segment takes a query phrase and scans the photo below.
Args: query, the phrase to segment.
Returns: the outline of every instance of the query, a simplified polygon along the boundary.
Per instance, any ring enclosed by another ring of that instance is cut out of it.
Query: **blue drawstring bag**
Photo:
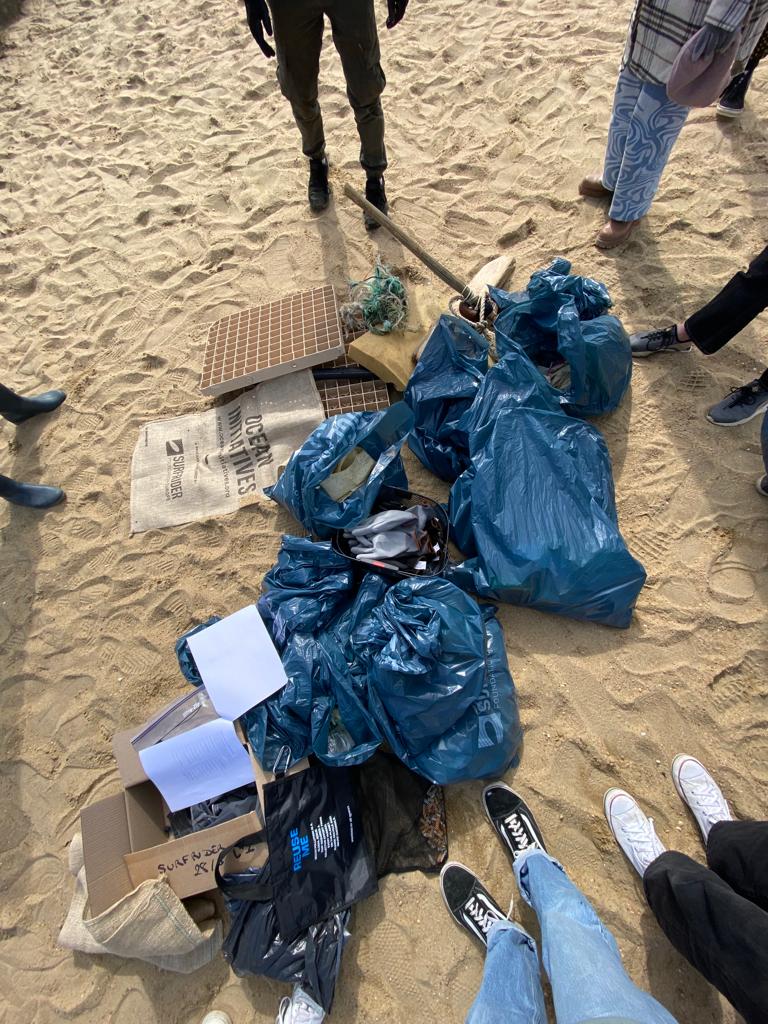
[[[401,402],[380,413],[348,413],[330,418],[316,428],[299,450],[293,453],[284,471],[275,485],[265,490],[265,494],[286,508],[309,531],[324,539],[329,539],[335,531],[356,524],[370,515],[382,485],[406,489],[408,485],[400,453],[403,444],[413,422],[412,412]],[[330,478],[341,462],[357,449],[361,450],[371,459],[371,469],[366,479],[347,496],[336,501],[320,486]]]
[[[476,402],[460,423],[470,437],[471,465],[453,486],[450,502],[452,537],[469,559],[448,571],[447,577],[464,589],[486,597],[618,627],[627,627],[639,592],[645,580],[645,570],[628,551],[618,528],[610,460],[603,438],[595,428],[562,412],[553,388],[541,376],[521,348],[512,344],[506,356],[488,372]]]
[[[617,318],[606,314],[612,303],[606,286],[594,280],[570,274],[571,262],[561,257],[554,260],[550,267],[533,274],[526,291],[514,294],[491,288],[490,295],[500,310],[494,324],[497,354],[502,357],[517,343],[536,365],[550,365],[560,357],[570,366],[570,384],[564,391],[556,391],[560,402],[572,415],[585,416],[607,413],[618,407],[629,385],[632,369],[632,359],[628,335]]]
[[[458,429],[459,419],[473,402],[488,367],[488,341],[464,320],[443,314],[433,328],[421,357],[416,365],[402,398],[414,413],[414,427],[408,439],[409,448],[429,470],[442,479],[452,482],[469,464],[468,442],[465,434]]]

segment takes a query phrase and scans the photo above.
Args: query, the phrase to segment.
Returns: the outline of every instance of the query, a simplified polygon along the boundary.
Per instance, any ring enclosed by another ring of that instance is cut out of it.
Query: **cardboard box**
[[[215,889],[214,869],[220,850],[261,829],[258,815],[253,812],[179,839],[170,839],[166,827],[166,808],[158,791],[148,779],[130,742],[137,728],[115,734],[113,748],[124,787],[122,792],[85,807],[81,812],[83,852],[91,915],[96,916],[113,905],[144,881],[164,875],[178,897],[183,898]]]

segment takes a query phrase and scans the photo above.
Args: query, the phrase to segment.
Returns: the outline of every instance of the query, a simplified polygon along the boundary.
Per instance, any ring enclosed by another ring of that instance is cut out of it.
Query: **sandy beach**
[[[234,977],[221,959],[190,977],[177,977],[134,962],[69,953],[55,944],[72,892],[66,852],[82,806],[119,788],[110,738],[185,690],[172,648],[180,633],[214,613],[225,615],[256,599],[283,532],[297,530],[289,516],[267,501],[223,519],[129,537],[130,456],[143,422],[204,408],[197,388],[207,324],[241,308],[304,288],[364,277],[379,254],[408,279],[429,280],[417,262],[385,233],[366,236],[358,210],[342,197],[343,181],[361,185],[357,139],[336,54],[327,38],[320,79],[336,201],[323,217],[313,219],[305,208],[305,168],[294,123],[269,65],[249,36],[239,0],[115,4],[102,0],[25,0],[17,16],[0,2],[0,100],[3,130],[0,176],[0,343],[4,383],[26,394],[60,385],[69,395],[61,410],[16,429],[3,421],[0,471],[17,479],[62,485],[68,501],[43,515],[0,502],[0,885],[0,1024],[197,1023],[211,1007],[228,1011],[236,1024],[271,1023],[286,985]],[[602,814],[602,793],[612,785],[627,786],[653,814],[661,841],[696,857],[704,855],[695,825],[675,794],[668,766],[681,749],[700,757],[715,774],[738,816],[766,817],[768,654],[767,620],[768,504],[752,485],[760,470],[759,420],[727,432],[705,422],[705,408],[761,371],[768,355],[765,317],[711,360],[682,354],[639,362],[622,408],[598,422],[612,453],[621,531],[650,576],[626,633],[507,606],[500,610],[526,734],[521,768],[509,778],[537,811],[549,845],[616,935],[629,973],[685,1024],[735,1024],[738,1015],[669,945],[645,905],[639,881],[613,841]],[[707,109],[691,113],[650,214],[625,250],[600,254],[592,244],[605,210],[575,195],[581,175],[599,167],[631,1],[413,0],[403,24],[382,35],[392,215],[444,263],[467,275],[502,250],[516,255],[515,288],[558,254],[607,284],[627,329],[663,325],[693,311],[764,246],[768,231],[768,70],[758,70],[742,120],[723,124]],[[460,1024],[481,980],[482,954],[449,922],[435,877],[393,876],[354,915],[331,1020],[336,1024]],[[476,869],[505,907],[514,889],[511,872],[480,811],[478,782],[447,790],[451,857]],[[447,489],[408,456],[412,489],[444,499]],[[514,918],[537,932],[533,916],[516,896]]]

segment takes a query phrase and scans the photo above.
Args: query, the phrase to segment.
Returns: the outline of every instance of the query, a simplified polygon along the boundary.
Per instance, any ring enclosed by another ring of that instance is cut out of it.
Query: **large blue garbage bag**
[[[571,385],[558,394],[560,401],[571,414],[583,416],[607,413],[619,405],[629,385],[633,368],[628,335],[617,318],[606,314],[612,303],[605,285],[591,279],[570,274],[571,263],[562,257],[554,260],[550,267],[533,274],[525,292],[511,293],[491,288],[491,296],[501,312],[494,323],[497,353],[502,357],[516,342],[537,365],[549,365],[558,355],[570,365]]]
[[[275,644],[280,651],[292,634],[299,632],[315,634],[329,625],[352,599],[353,575],[349,560],[333,551],[329,542],[315,543],[308,539],[284,535],[276,564],[265,577],[263,583],[264,592],[258,603],[258,609],[271,634]]]
[[[502,774],[516,758],[522,737],[513,682],[508,670],[502,635],[492,609],[482,609],[448,582],[434,578],[405,580],[393,585],[368,620],[360,624],[351,639],[368,669],[369,709],[393,750],[407,766],[440,785]]]
[[[221,616],[213,615],[203,623],[197,625],[186,632],[176,641],[175,650],[180,668],[185,678],[195,686],[202,686],[202,679],[188,644],[188,638],[198,633],[219,621]]]
[[[423,353],[414,370],[403,397],[414,413],[414,427],[408,439],[409,447],[424,465],[442,479],[452,482],[469,464],[468,442],[465,434],[458,430],[458,421],[474,400],[488,366],[488,341],[463,320],[443,314],[433,328]]]
[[[275,485],[265,490],[266,494],[289,510],[304,527],[323,539],[329,539],[335,531],[358,522],[370,515],[382,485],[408,489],[400,451],[413,422],[412,413],[404,403],[398,403],[382,413],[350,413],[332,417],[316,428],[299,450],[293,453],[284,471]],[[342,501],[334,501],[321,486],[343,459],[356,448],[362,449],[373,459],[374,465],[366,481]]]
[[[269,770],[286,744],[295,760],[312,753],[329,765],[358,765],[371,756],[385,737],[404,763],[433,781],[442,783],[492,776],[504,771],[516,756],[521,738],[515,688],[508,670],[501,631],[490,608],[481,610],[474,598],[439,578],[409,579],[392,585],[375,574],[366,575],[356,593],[351,580],[346,601],[340,600],[338,557],[327,544],[285,537],[277,564],[268,574],[259,608],[269,629],[282,631],[281,657],[288,679],[288,686],[243,716],[248,739],[259,761]],[[319,620],[308,615],[312,603],[324,607]],[[300,629],[291,629],[287,619],[290,608]],[[325,595],[336,605],[333,616]]]
[[[459,586],[480,595],[618,627],[628,627],[636,598],[645,580],[644,568],[628,551],[618,528],[610,460],[602,435],[590,425],[561,411],[554,390],[541,376],[520,347],[513,344],[504,359],[488,372],[475,404],[461,422],[470,439],[471,467],[454,483],[450,503],[452,537],[469,558],[446,575]]]

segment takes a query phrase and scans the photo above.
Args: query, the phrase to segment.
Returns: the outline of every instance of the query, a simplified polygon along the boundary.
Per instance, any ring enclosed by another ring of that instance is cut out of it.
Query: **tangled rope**
[[[350,300],[339,308],[344,330],[348,335],[357,334],[367,330],[380,335],[391,333],[405,322],[407,315],[407,299],[405,289],[399,278],[386,266],[378,258],[373,275],[361,282],[349,282]]]

